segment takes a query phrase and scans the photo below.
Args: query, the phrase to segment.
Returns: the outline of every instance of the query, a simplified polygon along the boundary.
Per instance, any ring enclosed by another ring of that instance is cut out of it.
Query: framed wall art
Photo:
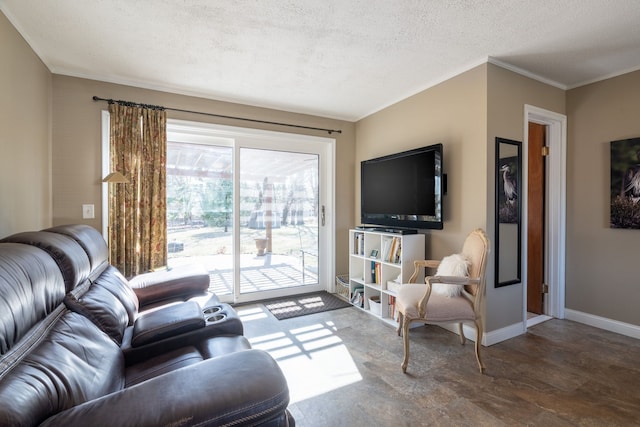
[[[610,213],[610,228],[640,229],[640,138],[611,141],[611,161],[611,177],[610,188],[611,192]]]
[[[495,198],[496,203],[495,210],[495,267],[496,273],[495,288],[515,284],[521,282],[521,194],[522,178],[521,173],[522,165],[521,142],[496,137],[495,142],[496,191]]]

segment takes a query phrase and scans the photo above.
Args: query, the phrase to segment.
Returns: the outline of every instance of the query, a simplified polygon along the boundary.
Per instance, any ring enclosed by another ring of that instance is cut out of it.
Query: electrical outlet
[[[83,204],[82,207],[82,215],[83,219],[93,219],[95,218],[94,209],[94,205],[92,204]]]

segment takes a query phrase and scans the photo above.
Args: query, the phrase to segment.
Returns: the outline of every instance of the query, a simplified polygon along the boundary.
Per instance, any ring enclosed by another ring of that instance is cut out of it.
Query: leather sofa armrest
[[[245,425],[290,426],[294,424],[286,409],[289,402],[289,393],[286,380],[275,360],[264,351],[252,349],[210,359],[154,378],[134,386],[66,410],[46,420],[41,426],[74,425],[109,426],[192,426]]]
[[[134,323],[131,345],[135,347],[141,346],[174,336],[183,334],[190,331],[204,327],[206,323],[203,312],[198,303],[191,301],[187,301],[178,304],[170,305],[154,311],[144,313],[139,316]]]
[[[159,302],[168,300],[181,299],[185,300],[193,296],[205,294],[209,287],[210,279],[207,270],[201,265],[187,265],[165,270],[141,274],[134,277],[129,280],[129,284],[139,300],[140,308]]]

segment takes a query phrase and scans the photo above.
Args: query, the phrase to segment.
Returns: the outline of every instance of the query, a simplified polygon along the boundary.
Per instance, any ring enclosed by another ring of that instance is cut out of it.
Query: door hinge
[[[542,293],[544,294],[548,294],[549,292],[549,285],[545,283],[543,283],[542,286]]]
[[[541,147],[541,154],[544,158],[545,157],[549,155],[549,148],[548,146],[545,146]]]

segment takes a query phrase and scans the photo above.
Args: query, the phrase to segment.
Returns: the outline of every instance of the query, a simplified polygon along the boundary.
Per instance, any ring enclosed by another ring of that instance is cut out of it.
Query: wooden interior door
[[[528,180],[527,253],[527,311],[531,313],[543,314],[543,300],[545,231],[545,158],[542,151],[546,141],[546,125],[529,122],[528,137]]]

